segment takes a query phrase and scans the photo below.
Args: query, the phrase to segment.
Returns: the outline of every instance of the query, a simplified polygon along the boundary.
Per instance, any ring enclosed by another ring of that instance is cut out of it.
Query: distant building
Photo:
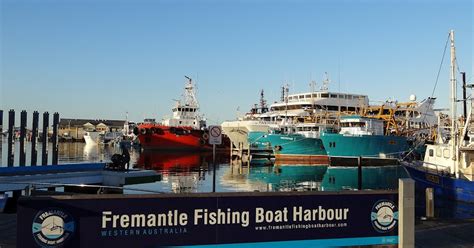
[[[83,139],[84,133],[89,131],[110,132],[119,132],[123,131],[126,120],[103,120],[81,119],[70,119],[60,118],[59,129],[58,135],[61,137],[70,137],[77,140]]]

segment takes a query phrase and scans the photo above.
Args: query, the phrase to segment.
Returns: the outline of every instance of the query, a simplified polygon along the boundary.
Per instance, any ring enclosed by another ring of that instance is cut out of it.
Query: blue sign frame
[[[17,247],[98,247],[141,247],[240,244],[260,244],[279,241],[308,243],[313,241],[334,240],[355,240],[353,245],[366,244],[370,240],[371,244],[398,244],[398,193],[394,191],[349,191],[347,192],[312,192],[236,193],[173,194],[151,195],[50,196],[26,197],[20,198],[18,205]]]

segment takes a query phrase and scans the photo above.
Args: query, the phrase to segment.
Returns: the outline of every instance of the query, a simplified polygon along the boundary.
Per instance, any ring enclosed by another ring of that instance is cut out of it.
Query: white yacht
[[[306,122],[319,123],[323,122],[327,123],[329,119],[337,120],[339,113],[343,112],[352,113],[356,113],[368,106],[369,100],[367,95],[330,92],[327,87],[328,81],[327,79],[322,88],[318,91],[312,91],[304,93],[290,94],[287,86],[282,86],[282,95],[280,101],[272,104],[269,109],[266,106],[266,102],[263,98],[263,91],[261,92],[260,107],[255,106],[250,113],[247,113],[244,117],[234,121],[227,121],[222,123],[223,132],[228,135],[234,146],[246,149],[250,146],[247,140],[249,132],[268,132],[271,124],[288,123],[299,123]]]

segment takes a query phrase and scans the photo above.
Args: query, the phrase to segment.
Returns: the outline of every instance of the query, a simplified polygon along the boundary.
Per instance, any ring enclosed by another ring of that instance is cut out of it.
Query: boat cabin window
[[[303,99],[304,97],[304,95],[299,95],[299,99]]]
[[[348,111],[355,111],[355,107],[348,107]]]
[[[331,94],[330,97],[333,98],[337,98],[338,96],[339,95]]]
[[[323,93],[322,95],[321,93],[321,98],[329,98],[329,94],[325,93]]]
[[[450,153],[449,149],[444,149],[443,152],[443,157],[445,158],[449,158],[450,157]]]
[[[437,148],[436,151],[436,155],[437,157],[441,157],[442,154],[440,153],[442,153],[440,148]]]
[[[353,96],[351,95],[347,95],[347,97],[345,98],[349,99],[353,99]]]
[[[433,149],[429,149],[429,156],[432,157],[434,156],[434,152]]]
[[[339,95],[339,98],[344,99],[346,97],[343,95]]]
[[[305,98],[311,98],[311,94],[307,94],[306,96],[305,94]]]
[[[365,127],[366,125],[366,123],[364,122],[343,122],[345,123],[341,123],[341,127]]]
[[[316,94],[312,94],[313,98],[318,98],[318,94],[314,93]]]
[[[327,106],[327,109],[333,111],[338,111],[338,106]]]

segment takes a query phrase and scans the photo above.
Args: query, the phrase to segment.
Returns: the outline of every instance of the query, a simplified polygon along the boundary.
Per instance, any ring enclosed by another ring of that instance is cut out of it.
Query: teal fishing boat
[[[345,117],[342,117],[340,123],[340,133],[328,132],[323,132],[320,137],[328,156],[333,157],[339,156],[350,157],[367,157],[394,158],[398,157],[403,153],[409,150],[409,144],[406,137],[384,134],[384,125],[382,120],[358,116],[349,116]]]
[[[266,150],[271,149],[276,161],[298,162],[302,162],[314,164],[328,164],[328,158],[322,142],[319,136],[319,132],[323,127],[313,123],[314,124],[282,125],[271,129],[270,132],[250,132],[248,136],[249,143],[250,143],[253,150]]]

